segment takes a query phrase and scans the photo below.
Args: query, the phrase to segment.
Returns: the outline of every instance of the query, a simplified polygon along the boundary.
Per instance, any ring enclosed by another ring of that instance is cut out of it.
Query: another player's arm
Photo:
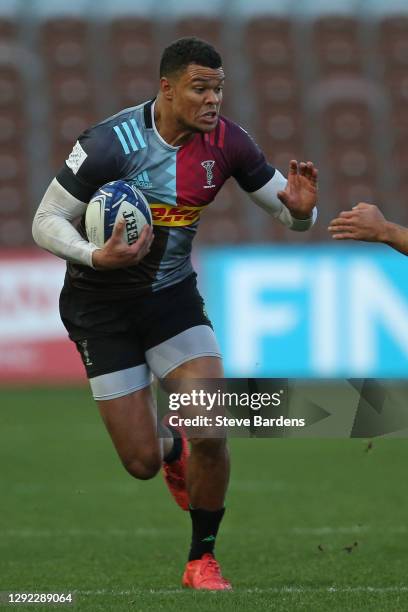
[[[49,186],[40,204],[33,221],[33,238],[39,246],[68,261],[100,269],[117,269],[137,264],[149,251],[153,237],[152,227],[146,225],[138,239],[131,247],[122,241],[123,224],[119,224],[115,227],[111,237],[101,249],[85,240],[73,225],[73,221],[84,214],[91,195],[103,184],[115,178],[115,174],[118,170],[116,158],[111,154],[101,154],[101,137],[93,130],[86,132],[74,148],[73,152],[62,170]]]
[[[331,221],[328,229],[334,240],[355,240],[373,242],[378,242],[386,244],[405,255],[408,255],[408,229],[388,221],[380,211],[377,206],[364,203],[360,203],[350,211],[342,211],[339,216]]]

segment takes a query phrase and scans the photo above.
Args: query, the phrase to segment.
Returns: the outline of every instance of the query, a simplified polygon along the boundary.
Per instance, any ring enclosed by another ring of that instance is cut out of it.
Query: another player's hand
[[[103,248],[95,250],[92,255],[92,261],[95,268],[100,269],[117,269],[137,265],[147,254],[150,250],[151,245],[154,238],[152,226],[146,225],[144,226],[137,241],[130,246],[123,240],[123,232],[125,225],[125,220],[121,220],[114,227],[111,238],[104,244]]]
[[[344,240],[349,239],[376,242],[384,242],[386,239],[385,234],[387,226],[387,221],[377,206],[364,203],[359,203],[350,211],[342,211],[339,216],[331,221],[328,230],[334,240]]]
[[[289,210],[293,217],[301,219],[310,218],[312,214],[313,209],[317,202],[317,182],[318,172],[312,162],[302,162],[298,163],[295,159],[290,162],[286,189],[277,193],[278,197],[281,201]]]

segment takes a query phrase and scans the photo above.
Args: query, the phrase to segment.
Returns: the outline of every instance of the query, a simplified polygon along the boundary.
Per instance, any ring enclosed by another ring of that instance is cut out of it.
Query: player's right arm
[[[33,221],[33,238],[39,246],[68,261],[100,269],[113,269],[126,267],[137,264],[148,253],[153,238],[152,227],[146,226],[137,241],[131,247],[122,241],[123,224],[117,224],[110,238],[101,249],[84,239],[74,226],[74,221],[85,213],[89,199],[100,186],[119,177],[121,169],[121,157],[115,142],[111,137],[108,127],[102,125],[85,132],[79,139],[61,171],[49,186],[40,204]]]
[[[350,239],[355,240],[373,242],[378,242],[386,244],[405,255],[408,255],[408,229],[388,221],[381,212],[377,206],[364,203],[360,203],[350,211],[344,211],[340,213],[338,217],[332,220],[328,228],[334,240],[346,240]]]

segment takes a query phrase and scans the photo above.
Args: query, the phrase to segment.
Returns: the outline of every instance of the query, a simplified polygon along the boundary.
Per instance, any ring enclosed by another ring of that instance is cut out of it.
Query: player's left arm
[[[342,211],[339,216],[331,221],[328,229],[334,240],[354,240],[383,243],[408,256],[408,229],[388,221],[384,216],[377,206],[366,203],[359,203],[350,211]]]
[[[288,177],[286,180],[279,171],[275,170],[274,176],[261,188],[249,194],[252,200],[287,227],[295,231],[306,231],[315,223],[317,216],[317,182],[318,172],[311,161],[306,163],[292,160],[289,167]]]
[[[233,176],[254,202],[269,214],[294,231],[304,231],[313,226],[317,216],[317,171],[312,162],[300,163],[294,160],[290,162],[288,175],[287,179],[277,170],[268,163],[262,151],[248,133],[237,125],[233,125],[231,132],[231,143],[230,154],[234,164]]]

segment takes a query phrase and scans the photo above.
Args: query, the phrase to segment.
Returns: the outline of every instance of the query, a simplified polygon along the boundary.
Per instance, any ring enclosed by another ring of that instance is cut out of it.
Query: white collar
[[[179,146],[174,146],[168,143],[163,139],[158,130],[156,126],[154,116],[154,112],[156,100],[155,99],[153,103],[151,106],[151,110],[152,126],[155,133],[160,142],[166,147],[172,150],[178,151],[177,150],[181,147]]]

